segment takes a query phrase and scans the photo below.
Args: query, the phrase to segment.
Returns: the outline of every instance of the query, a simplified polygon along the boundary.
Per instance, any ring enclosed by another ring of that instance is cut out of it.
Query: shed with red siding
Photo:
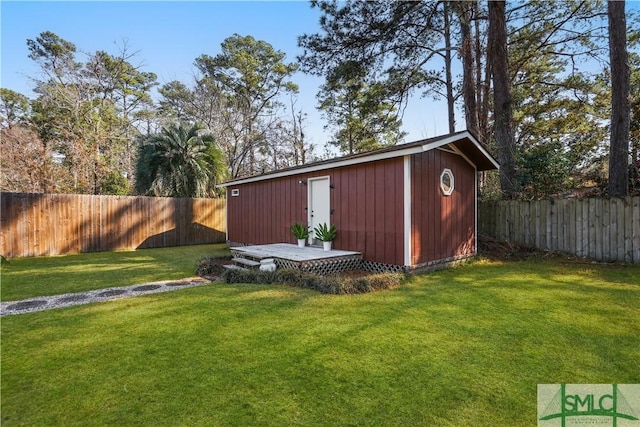
[[[476,254],[477,204],[477,172],[498,168],[497,162],[469,131],[464,131],[438,137],[390,147],[374,151],[304,165],[231,181],[221,185],[227,188],[227,240],[230,245],[242,245],[297,242],[290,230],[291,223],[301,222],[313,227],[323,222],[334,224],[338,231],[333,248],[362,252],[365,266],[375,270],[403,268],[407,269],[452,261]]]

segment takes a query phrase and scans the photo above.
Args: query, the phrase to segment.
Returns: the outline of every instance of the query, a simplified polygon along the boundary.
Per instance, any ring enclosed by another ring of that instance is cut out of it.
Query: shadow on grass
[[[162,248],[115,252],[93,253],[51,257],[17,258],[2,266],[1,296],[3,301],[11,301],[39,296],[52,295],[143,283],[153,281],[178,279],[193,276],[200,260],[205,257],[216,256],[225,256],[229,254],[225,244],[186,246],[172,248]]]

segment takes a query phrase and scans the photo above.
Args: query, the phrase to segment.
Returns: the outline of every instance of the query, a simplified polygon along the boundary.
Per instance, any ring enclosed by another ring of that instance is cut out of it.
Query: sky
[[[298,36],[318,32],[320,13],[305,1],[199,1],[195,2],[151,1],[68,2],[54,1],[0,1],[0,86],[34,98],[30,77],[38,77],[39,69],[35,62],[28,58],[27,39],[35,39],[41,32],[50,31],[76,45],[78,52],[91,53],[101,49],[116,56],[124,44],[138,55],[130,61],[135,65],[142,65],[142,70],[156,73],[161,85],[177,79],[189,85],[195,72],[194,60],[202,54],[214,56],[220,52],[220,43],[232,34],[248,35],[271,44],[275,49],[286,53],[286,62],[293,62],[302,51],[297,45]],[[403,124],[407,142],[448,133],[446,104],[428,99],[413,98],[405,109]],[[324,129],[325,121],[317,108],[316,94],[324,79],[299,72],[292,79],[299,86],[298,105],[308,116],[306,134],[317,147],[316,153],[321,155],[330,132]],[[464,120],[458,111],[458,127],[463,126]],[[86,56],[79,53],[78,60],[86,61]]]

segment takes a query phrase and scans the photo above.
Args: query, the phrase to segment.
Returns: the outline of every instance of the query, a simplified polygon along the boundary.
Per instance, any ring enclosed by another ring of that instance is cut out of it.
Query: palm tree
[[[216,197],[215,185],[225,176],[225,164],[222,153],[216,145],[212,136],[207,134],[201,135],[202,126],[196,125],[189,127],[179,124],[174,124],[162,129],[160,133],[152,135],[146,138],[141,149],[137,164],[136,177],[136,188],[139,194],[169,197]]]

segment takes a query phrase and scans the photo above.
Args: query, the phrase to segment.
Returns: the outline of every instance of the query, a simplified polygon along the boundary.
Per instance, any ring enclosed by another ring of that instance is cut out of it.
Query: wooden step
[[[244,258],[244,259],[248,259],[252,260],[259,261],[264,258],[265,258],[265,255],[260,253],[257,253],[246,251],[245,250],[242,254]]]
[[[247,267],[253,268],[258,267],[260,266],[260,262],[258,262],[243,258],[232,258],[232,261],[238,265],[243,265]]]
[[[226,264],[228,265],[223,265],[223,269],[224,268],[228,270],[248,270],[245,268],[241,267],[237,265],[231,264]]]

